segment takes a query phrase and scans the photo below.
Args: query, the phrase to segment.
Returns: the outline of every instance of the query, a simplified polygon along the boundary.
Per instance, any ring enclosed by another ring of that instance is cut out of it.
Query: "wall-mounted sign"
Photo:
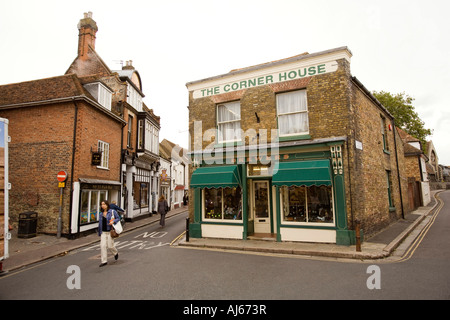
[[[97,166],[101,165],[102,152],[92,152],[92,157],[91,164]]]
[[[259,74],[258,76],[239,79],[239,80],[227,82],[211,87],[199,89],[193,92],[193,97],[194,99],[216,95],[264,85],[267,85],[292,80],[324,74],[336,71],[338,67],[337,61],[331,61],[329,62],[323,63],[301,67],[291,68],[283,71],[273,72],[275,73]]]

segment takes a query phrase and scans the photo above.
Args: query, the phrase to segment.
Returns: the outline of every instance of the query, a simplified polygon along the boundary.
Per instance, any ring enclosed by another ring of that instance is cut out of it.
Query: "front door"
[[[254,227],[254,233],[271,233],[270,224],[270,218],[269,195],[269,181],[253,181],[253,195]]]

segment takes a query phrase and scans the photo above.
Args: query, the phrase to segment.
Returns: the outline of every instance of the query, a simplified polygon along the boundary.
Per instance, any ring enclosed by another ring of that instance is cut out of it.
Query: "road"
[[[121,236],[116,242],[119,253],[118,262],[109,255],[108,265],[99,269],[100,253],[98,245],[89,246],[72,252],[65,256],[49,260],[0,278],[0,299],[135,299],[156,300],[160,299],[205,300],[263,300],[312,299],[317,300],[342,299],[450,299],[450,191],[441,192],[442,205],[438,207],[437,214],[430,219],[430,223],[404,258],[400,261],[392,259],[368,262],[308,258],[296,256],[285,256],[264,254],[227,252],[219,250],[203,250],[169,245],[173,240],[184,231],[186,213],[168,219],[165,228],[160,229],[158,224],[149,225]]]

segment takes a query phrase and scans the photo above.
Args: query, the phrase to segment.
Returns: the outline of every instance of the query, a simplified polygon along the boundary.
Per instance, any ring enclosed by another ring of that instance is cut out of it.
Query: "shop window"
[[[331,186],[289,186],[291,187],[283,186],[280,191],[283,221],[288,222],[315,223],[328,223],[333,224],[334,220],[333,207],[332,190]]]
[[[242,195],[240,186],[235,188],[206,188],[203,190],[204,208],[203,208],[205,220],[242,220]]]
[[[278,127],[280,137],[287,136],[300,135],[309,134],[309,129],[308,112],[307,103],[306,90],[300,90],[278,94],[276,97],[277,103]]]
[[[101,210],[101,201],[108,199],[108,191],[104,190],[82,190],[81,194],[80,217],[80,224],[87,224],[98,221],[99,214]]]
[[[240,102],[238,101],[232,102],[217,105],[217,115],[218,137],[218,142],[221,143],[239,141],[241,141],[241,125]]]
[[[149,195],[149,183],[145,182],[134,182],[133,186],[134,198],[134,202],[133,209],[144,208],[148,207],[149,203],[148,199]]]

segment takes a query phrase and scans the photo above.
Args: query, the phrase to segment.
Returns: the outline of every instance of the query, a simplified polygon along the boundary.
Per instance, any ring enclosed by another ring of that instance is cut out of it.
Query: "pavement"
[[[190,237],[188,242],[185,236],[181,237],[171,245],[189,248],[246,252],[252,252],[313,257],[323,257],[343,259],[374,260],[395,257],[399,258],[424,228],[438,204],[435,196],[444,190],[431,191],[432,201],[427,206],[421,207],[407,214],[404,219],[400,219],[383,230],[361,243],[361,251],[356,251],[356,245],[347,246],[331,244],[292,242],[277,242],[272,239],[252,239],[242,240],[205,238],[199,239]],[[99,242],[97,232],[71,240],[64,237],[58,238],[54,235],[39,234],[32,238],[17,238],[17,231],[13,229],[11,238],[9,242],[9,257],[3,261],[3,274],[38,262],[58,256],[62,256],[71,251]],[[133,221],[125,223],[124,233],[152,224],[159,223],[159,214]],[[188,210],[187,206],[168,211],[167,218],[173,216],[184,213]]]

